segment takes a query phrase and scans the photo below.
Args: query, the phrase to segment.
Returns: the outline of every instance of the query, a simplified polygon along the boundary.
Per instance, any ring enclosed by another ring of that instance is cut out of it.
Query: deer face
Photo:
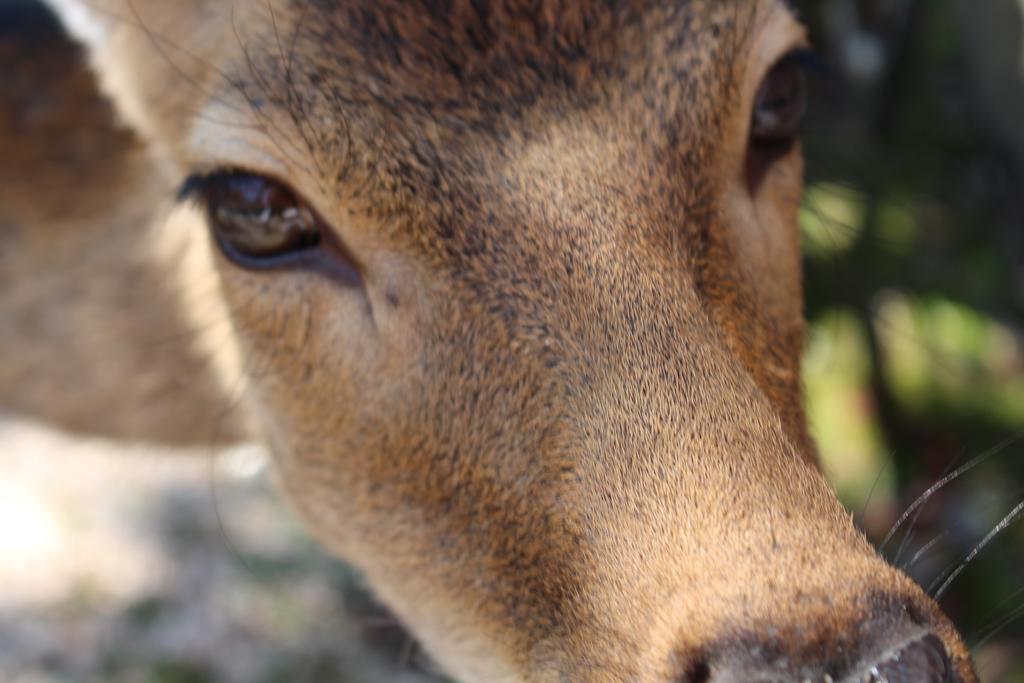
[[[113,2],[86,30],[99,71],[124,112],[176,174],[189,175],[186,223],[206,235],[247,381],[249,405],[275,457],[284,489],[319,538],[365,572],[373,586],[449,672],[464,681],[974,681],[966,651],[955,632],[916,586],[881,560],[853,525],[819,472],[802,416],[798,366],[804,328],[796,215],[803,171],[795,129],[802,107],[802,79],[788,55],[805,44],[802,29],[781,2],[284,2],[240,4],[193,0],[177,4]],[[74,23],[77,2],[55,2]]]

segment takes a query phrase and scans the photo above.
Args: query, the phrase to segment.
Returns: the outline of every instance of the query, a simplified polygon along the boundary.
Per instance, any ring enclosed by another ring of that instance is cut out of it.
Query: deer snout
[[[955,673],[944,645],[935,634],[928,634],[899,647],[851,679],[859,683],[960,683],[961,679]]]
[[[915,627],[879,640],[868,637],[861,653],[854,652],[852,658],[856,663],[843,669],[832,662],[802,662],[797,658],[764,656],[765,649],[747,644],[743,653],[736,651],[719,663],[696,665],[682,683],[966,683],[964,678],[958,674],[946,647],[936,634]],[[850,653],[836,652],[836,656],[843,659],[850,658]]]

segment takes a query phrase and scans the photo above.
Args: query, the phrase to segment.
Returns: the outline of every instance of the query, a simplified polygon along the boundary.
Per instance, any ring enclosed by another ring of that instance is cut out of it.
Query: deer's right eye
[[[237,171],[220,171],[208,175],[189,179],[184,194],[198,198],[205,207],[214,237],[227,257],[242,266],[250,268],[267,268],[285,264],[295,257],[320,248],[323,232],[316,214],[287,187],[279,182],[266,177]]]

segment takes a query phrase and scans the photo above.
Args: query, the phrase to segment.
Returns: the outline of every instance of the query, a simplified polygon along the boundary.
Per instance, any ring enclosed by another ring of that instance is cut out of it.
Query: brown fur
[[[181,286],[168,274],[184,256],[181,241],[156,240],[158,226],[147,221],[173,197],[173,186],[135,135],[112,120],[110,105],[97,97],[95,83],[75,48],[52,38],[56,26],[41,13],[4,9],[0,37],[0,223],[0,341],[2,406],[43,417],[68,429],[134,439],[154,439],[175,445],[236,439],[241,432],[236,415],[225,414],[226,395],[210,371],[179,310]],[[214,292],[214,277],[187,288]],[[155,258],[157,245],[165,254],[164,262]],[[224,323],[215,328],[224,337]]]
[[[141,156],[158,178],[220,168],[243,168],[284,179],[313,205],[357,258],[363,283],[355,289],[303,270],[247,271],[212,256],[248,383],[247,406],[274,454],[283,486],[318,537],[358,567],[449,672],[465,681],[697,681],[704,661],[713,672],[730,668],[758,647],[791,678],[829,673],[837,680],[879,654],[887,634],[932,628],[945,640],[964,681],[975,681],[965,649],[952,627],[913,583],[884,563],[855,528],[817,469],[802,415],[798,367],[803,334],[796,214],[803,167],[794,148],[753,184],[746,169],[750,103],[766,70],[803,36],[784,8],[776,2],[347,2],[105,1],[88,4],[104,35],[83,34],[104,87],[153,156],[114,139],[119,160]],[[200,213],[189,209],[173,222],[202,245]],[[155,189],[148,208],[156,225],[162,209]],[[133,170],[117,191],[144,181]]]

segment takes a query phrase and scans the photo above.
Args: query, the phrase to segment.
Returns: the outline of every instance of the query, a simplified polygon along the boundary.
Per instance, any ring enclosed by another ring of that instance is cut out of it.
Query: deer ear
[[[121,117],[148,141],[170,155],[187,125],[183,125],[207,98],[225,31],[230,27],[231,2],[223,0],[44,0],[60,18],[70,35],[84,45],[103,92],[112,99]]]

